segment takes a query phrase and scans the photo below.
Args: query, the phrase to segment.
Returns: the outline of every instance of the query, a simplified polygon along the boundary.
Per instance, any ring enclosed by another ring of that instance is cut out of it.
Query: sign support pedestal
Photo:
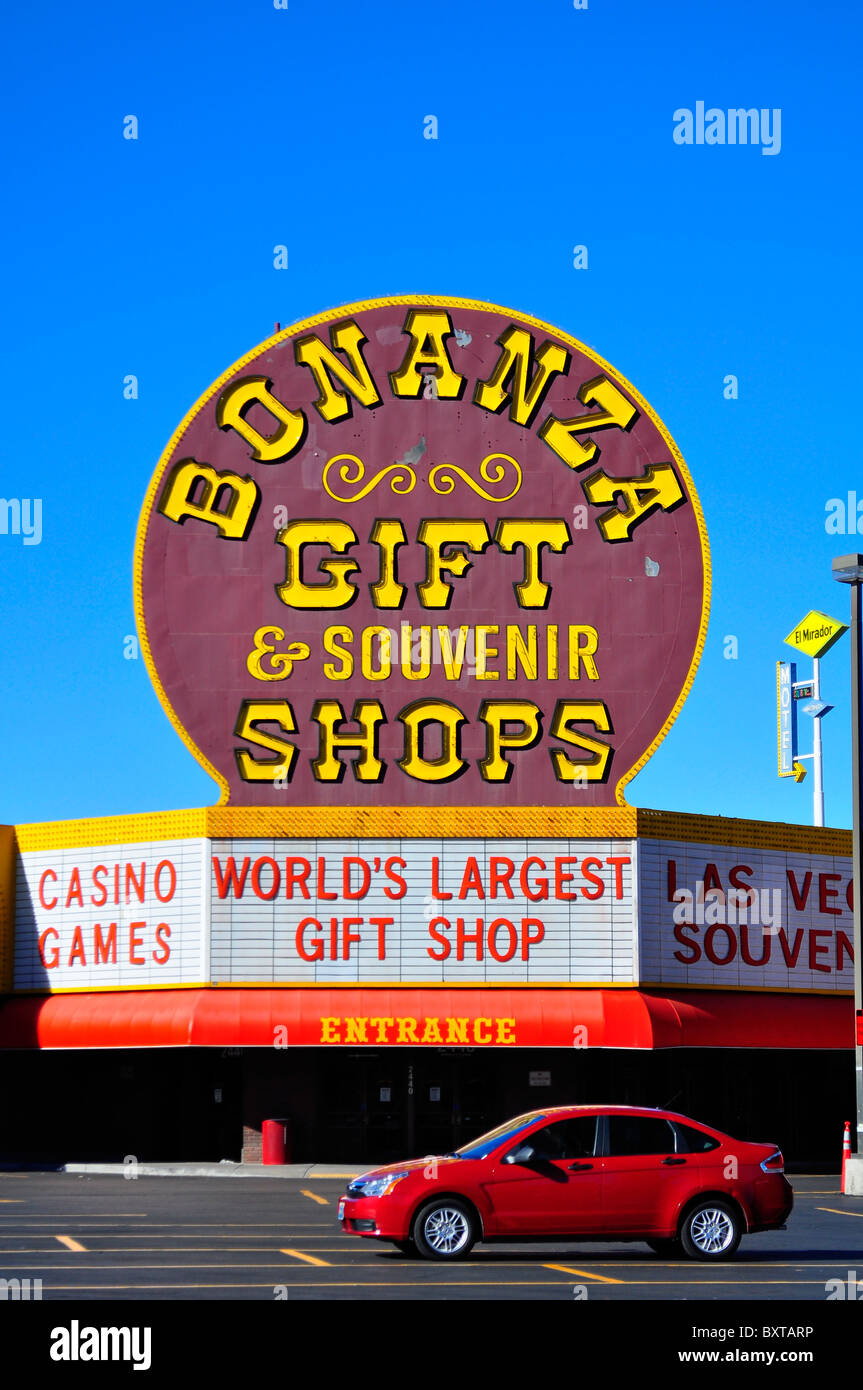
[[[813,722],[813,826],[823,826],[825,813],[823,783],[821,717],[814,717]],[[817,657],[813,659],[813,697],[815,701],[820,701],[820,663]]]

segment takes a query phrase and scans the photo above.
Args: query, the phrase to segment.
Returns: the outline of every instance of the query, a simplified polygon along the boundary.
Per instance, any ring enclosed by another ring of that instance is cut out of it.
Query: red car
[[[774,1144],[735,1141],[718,1130],[669,1111],[626,1106],[554,1107],[520,1116],[454,1153],[394,1164],[352,1179],[339,1203],[339,1218],[344,1232],[395,1244],[403,1252],[441,1261],[465,1257],[477,1241],[644,1240],[657,1253],[683,1252],[692,1259],[713,1260],[731,1257],[744,1233],[783,1227],[793,1207],[793,1191],[784,1176],[784,1157]]]

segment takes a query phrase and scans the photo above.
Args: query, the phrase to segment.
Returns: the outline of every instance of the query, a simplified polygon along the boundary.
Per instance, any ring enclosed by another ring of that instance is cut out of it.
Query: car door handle
[[[588,1162],[576,1162],[569,1165],[569,1171],[573,1172],[591,1170],[593,1169],[593,1164]]]
[[[671,1157],[667,1157],[662,1160],[662,1165],[675,1166],[685,1164],[686,1160],[685,1158]]]

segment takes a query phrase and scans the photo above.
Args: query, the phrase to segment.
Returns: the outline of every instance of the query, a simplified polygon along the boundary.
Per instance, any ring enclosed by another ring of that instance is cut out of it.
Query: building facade
[[[566,812],[570,835],[551,811],[522,842],[494,836],[494,818],[465,811],[464,838],[417,837],[410,813],[389,810],[377,819],[390,833],[364,838],[356,812],[346,812],[340,838],[322,838],[290,812],[226,808],[14,827],[5,829],[0,1054],[4,1096],[0,1154],[7,1161],[125,1158],[260,1159],[263,1119],[289,1119],[293,1158],[369,1163],[412,1153],[447,1151],[519,1110],[583,1100],[671,1105],[733,1132],[782,1142],[792,1162],[830,1161],[853,1093],[853,958],[850,832],[620,808]]]

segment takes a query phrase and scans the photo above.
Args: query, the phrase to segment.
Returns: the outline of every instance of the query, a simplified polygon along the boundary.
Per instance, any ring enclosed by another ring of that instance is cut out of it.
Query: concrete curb
[[[218,1163],[196,1162],[176,1163],[106,1163],[26,1164],[0,1164],[0,1172],[45,1172],[86,1175],[113,1175],[128,1178],[151,1177],[264,1178],[287,1179],[323,1178],[340,1179],[353,1177],[376,1166],[372,1164],[362,1169],[322,1163],[308,1165],[290,1164],[279,1166],[222,1161]]]

